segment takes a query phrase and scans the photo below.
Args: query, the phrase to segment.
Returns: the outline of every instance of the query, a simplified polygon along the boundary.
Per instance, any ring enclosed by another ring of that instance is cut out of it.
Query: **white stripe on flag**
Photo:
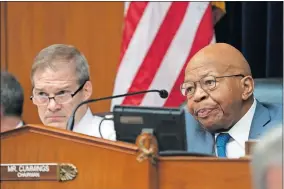
[[[119,67],[115,81],[114,90],[114,95],[120,94],[127,93],[129,88],[147,53],[166,15],[171,4],[171,2],[149,2],[133,36],[119,66]],[[112,100],[111,109],[112,111],[113,106],[117,104],[121,104],[125,98],[117,98]]]
[[[161,65],[156,74],[153,81],[148,89],[166,89],[169,93],[174,85],[178,76],[179,76],[182,69],[190,52],[195,36],[197,30],[204,14],[208,6],[208,2],[190,2],[189,6],[180,27],[173,40],[163,60]],[[141,106],[163,106],[166,100],[161,98],[157,94],[151,93],[147,93],[142,101]]]
[[[129,6],[131,2],[125,2],[124,5],[124,16],[126,16]]]
[[[210,43],[211,44],[216,43],[215,31],[214,34]]]

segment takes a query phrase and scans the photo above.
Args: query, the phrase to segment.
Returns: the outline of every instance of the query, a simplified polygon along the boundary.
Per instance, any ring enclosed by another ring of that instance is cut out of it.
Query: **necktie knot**
[[[221,133],[217,136],[216,140],[216,144],[218,155],[218,157],[226,157],[226,145],[229,141],[231,137],[229,134],[230,133]]]

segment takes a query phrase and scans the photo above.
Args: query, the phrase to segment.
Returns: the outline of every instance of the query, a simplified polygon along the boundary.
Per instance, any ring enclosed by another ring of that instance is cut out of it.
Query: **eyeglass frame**
[[[209,75],[205,76],[199,80],[194,82],[192,81],[183,82],[180,86],[180,91],[183,96],[188,97],[188,96],[186,93],[185,96],[182,92],[183,89],[182,86],[184,83],[193,82],[195,89],[194,87],[194,91],[191,96],[192,98],[196,90],[196,83],[199,82],[199,84],[201,80],[209,76],[214,77],[215,81],[215,84],[214,88],[210,89],[211,90],[212,90],[216,88],[216,84],[217,80],[216,79],[220,78],[231,77],[242,77],[242,78],[246,77],[245,75],[241,74],[234,74],[236,75],[231,75],[219,76],[215,76]],[[200,87],[205,91],[208,91],[204,89],[203,89],[201,84],[200,83]]]
[[[73,98],[76,94],[82,90],[88,80],[86,80],[76,91],[70,94],[71,95],[71,99],[73,99]],[[57,103],[57,100],[56,102],[55,98],[57,95],[53,96],[54,97],[47,96],[48,100],[49,101],[45,104],[39,104],[40,105],[47,105],[50,101],[52,99],[58,104],[66,104],[64,103]],[[34,95],[30,96],[30,100],[33,100],[34,96],[32,96]],[[35,104],[35,105],[39,105],[37,104]]]

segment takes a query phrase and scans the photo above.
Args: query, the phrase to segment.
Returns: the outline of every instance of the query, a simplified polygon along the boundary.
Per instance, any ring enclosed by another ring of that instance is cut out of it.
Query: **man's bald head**
[[[216,43],[205,47],[195,54],[188,64],[185,71],[185,80],[182,86],[187,96],[187,103],[189,112],[206,128],[211,131],[215,131],[221,129],[228,129],[240,120],[245,114],[251,106],[253,102],[253,97],[254,83],[251,75],[251,71],[248,63],[242,54],[236,48],[224,43]]]
[[[197,68],[202,65],[211,64],[209,65],[214,66],[219,69],[220,69],[220,72],[227,72],[231,74],[239,73],[240,74],[247,75],[251,75],[251,72],[250,67],[247,61],[240,51],[228,44],[224,43],[217,43],[206,46],[195,54],[190,61],[187,66],[186,71],[189,71],[193,69]]]

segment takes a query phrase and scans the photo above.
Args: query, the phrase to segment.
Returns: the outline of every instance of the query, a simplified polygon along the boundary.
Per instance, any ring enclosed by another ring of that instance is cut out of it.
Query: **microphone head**
[[[168,92],[165,90],[160,90],[159,93],[161,98],[167,98],[168,96]]]

